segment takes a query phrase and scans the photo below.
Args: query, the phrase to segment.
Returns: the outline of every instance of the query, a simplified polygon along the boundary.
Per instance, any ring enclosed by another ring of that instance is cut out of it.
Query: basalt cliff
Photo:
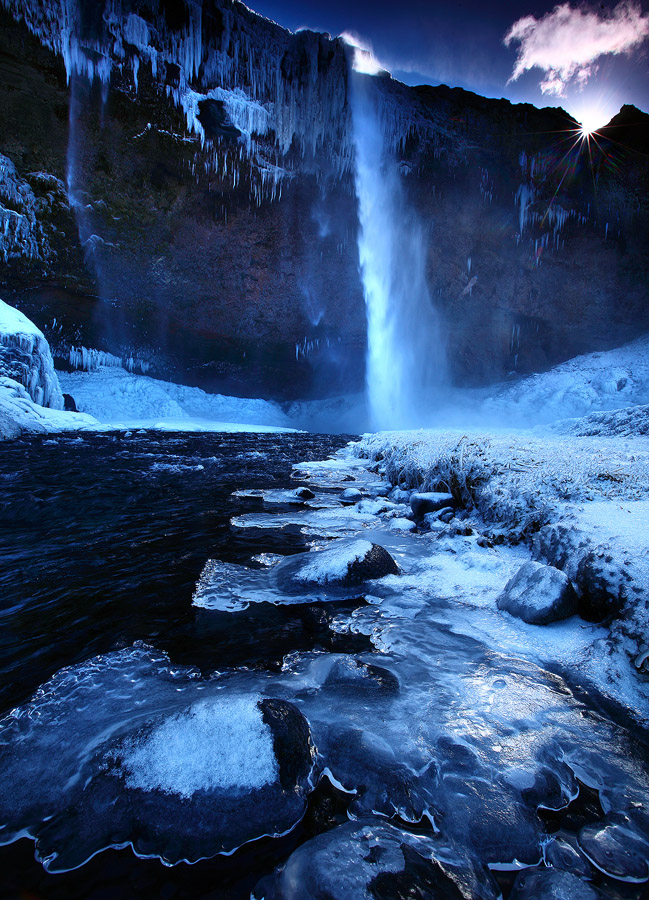
[[[79,365],[85,347],[118,357],[129,367],[216,391],[291,399],[360,390],[364,375],[366,317],[359,255],[350,88],[352,49],[339,39],[307,31],[292,34],[233,0],[101,0],[0,0],[0,296],[29,315],[45,331],[59,365]],[[511,104],[443,86],[408,88],[385,73],[373,77],[387,157],[396,161],[405,193],[425,232],[427,288],[440,316],[451,378],[457,384],[479,384],[542,369],[578,353],[615,346],[649,328],[649,117],[628,106],[593,140],[581,139],[576,123],[562,110]]]

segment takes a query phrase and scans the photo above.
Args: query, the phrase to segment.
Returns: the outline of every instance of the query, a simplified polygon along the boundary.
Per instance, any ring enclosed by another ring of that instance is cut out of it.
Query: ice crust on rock
[[[49,871],[64,871],[81,865],[103,848],[131,843],[137,854],[158,857],[171,864],[228,853],[244,843],[266,835],[278,835],[291,830],[304,815],[314,759],[307,725],[298,709],[282,700],[261,699],[266,692],[244,675],[202,680],[196,670],[171,665],[166,656],[140,644],[61,670],[37,691],[32,700],[0,719],[0,757],[4,777],[0,789],[1,842],[7,843],[27,833],[35,839],[37,855]]]
[[[270,729],[263,721],[258,697],[234,697],[215,702],[199,701],[188,710],[170,717],[154,728],[146,738],[126,741],[121,750],[121,762],[126,775],[126,785],[149,791],[158,790],[190,799],[196,791],[210,791],[216,788],[242,790],[259,788],[268,783],[278,780],[279,772]]]
[[[497,600],[498,608],[504,610],[530,624],[540,625],[566,618],[574,614],[577,608],[577,595],[568,577],[561,571],[552,566],[547,566],[530,560],[523,565],[507,584],[503,593]]]
[[[425,887],[458,900],[495,900],[499,895],[496,883],[472,859],[453,847],[428,836],[417,835],[386,823],[360,821],[346,824],[311,839],[296,850],[277,874],[258,885],[251,895],[256,900],[300,900],[325,895],[332,900],[374,900],[377,896],[398,896],[407,884],[420,891]]]
[[[510,900],[569,900],[597,900],[601,896],[595,889],[573,874],[552,868],[539,868],[521,872],[517,877],[510,895]]]
[[[46,263],[52,252],[48,238],[39,220],[39,213],[53,202],[54,194],[65,197],[64,187],[59,180],[51,176],[50,190],[44,198],[37,198],[30,183],[19,175],[12,161],[0,153],[0,258],[4,263],[21,258]]]

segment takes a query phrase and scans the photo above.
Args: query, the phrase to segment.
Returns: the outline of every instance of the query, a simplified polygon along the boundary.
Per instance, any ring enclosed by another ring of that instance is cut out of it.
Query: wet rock
[[[540,868],[522,871],[516,878],[509,900],[597,900],[600,896],[598,892],[588,884],[572,873],[552,868]]]
[[[63,393],[64,409],[66,411],[74,412],[78,412],[78,407],[77,409],[76,403],[72,395],[67,393]]]
[[[374,819],[342,825],[305,843],[294,852],[283,867],[256,887],[251,896],[260,900],[308,900],[325,897],[330,900],[398,900],[402,898],[443,898],[449,900],[495,900],[499,892],[491,876],[454,848],[428,836],[407,832]]]
[[[294,496],[302,500],[307,500],[315,498],[315,493],[309,488],[305,486],[297,487],[293,492]]]
[[[613,556],[604,549],[596,549],[585,555],[581,560],[578,567],[575,581],[579,595],[579,614],[588,621],[598,622],[617,616],[623,608],[627,598],[627,581],[625,572]]]
[[[436,492],[416,492],[410,495],[410,503],[412,511],[416,518],[421,518],[427,513],[432,513],[447,507],[454,508],[456,504],[454,498],[450,493]]]
[[[530,560],[523,565],[507,583],[504,591],[497,600],[498,609],[504,610],[530,624],[541,625],[569,617],[575,613],[577,608],[577,597],[574,589],[566,574],[551,566],[547,566]]]
[[[277,699],[264,699],[259,702],[264,723],[270,727],[273,738],[273,748],[279,767],[280,784],[285,791],[293,790],[296,785],[304,784],[313,767],[315,756],[315,749],[312,744],[309,726],[304,716],[292,703]]]
[[[359,501],[363,498],[363,494],[359,489],[355,488],[347,488],[341,493],[340,498],[341,502],[346,503],[355,503]]]
[[[341,539],[333,542],[323,550],[293,556],[277,566],[273,574],[279,588],[288,592],[298,590],[302,592],[307,585],[329,585],[333,587],[346,587],[358,585],[366,581],[380,578],[393,574],[399,574],[399,567],[388,551],[379,545],[363,539],[350,540]]]
[[[592,874],[590,866],[587,861],[571,843],[564,839],[560,838],[556,838],[547,845],[545,849],[545,859],[547,864],[553,868],[571,873],[583,879],[590,879]]]
[[[649,843],[636,832],[631,826],[597,823],[582,828],[578,835],[579,846],[587,858],[601,871],[613,878],[622,881],[634,883],[643,883],[649,880]]]

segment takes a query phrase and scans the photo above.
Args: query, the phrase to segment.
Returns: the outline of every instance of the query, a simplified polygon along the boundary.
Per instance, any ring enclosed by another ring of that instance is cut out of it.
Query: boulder
[[[347,488],[341,493],[340,498],[341,502],[346,503],[355,503],[359,501],[363,498],[363,494],[359,489],[355,488]]]
[[[600,622],[617,616],[623,608],[627,598],[627,574],[616,558],[604,548],[599,548],[586,554],[579,563],[575,581],[579,596],[578,610],[583,619],[593,622]]]
[[[357,585],[368,580],[381,578],[387,575],[399,574],[399,567],[387,550],[379,545],[363,539],[341,539],[332,542],[329,546],[322,550],[295,555],[280,563],[273,570],[273,576],[279,588],[286,592],[303,592],[306,586],[312,585],[326,586],[334,589]]]
[[[293,491],[293,495],[301,500],[307,500],[315,498],[315,493],[309,488],[305,486],[300,486]]]
[[[530,624],[541,625],[569,617],[577,611],[577,595],[566,574],[551,566],[547,566],[537,562],[529,561],[523,565],[507,583],[504,591],[497,600],[498,609],[504,610]]]

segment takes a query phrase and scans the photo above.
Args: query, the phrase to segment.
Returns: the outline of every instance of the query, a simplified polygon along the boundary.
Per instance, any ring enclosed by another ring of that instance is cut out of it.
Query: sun
[[[581,120],[580,127],[580,133],[583,138],[588,138],[605,124],[603,113],[597,108],[583,110],[580,115]]]

